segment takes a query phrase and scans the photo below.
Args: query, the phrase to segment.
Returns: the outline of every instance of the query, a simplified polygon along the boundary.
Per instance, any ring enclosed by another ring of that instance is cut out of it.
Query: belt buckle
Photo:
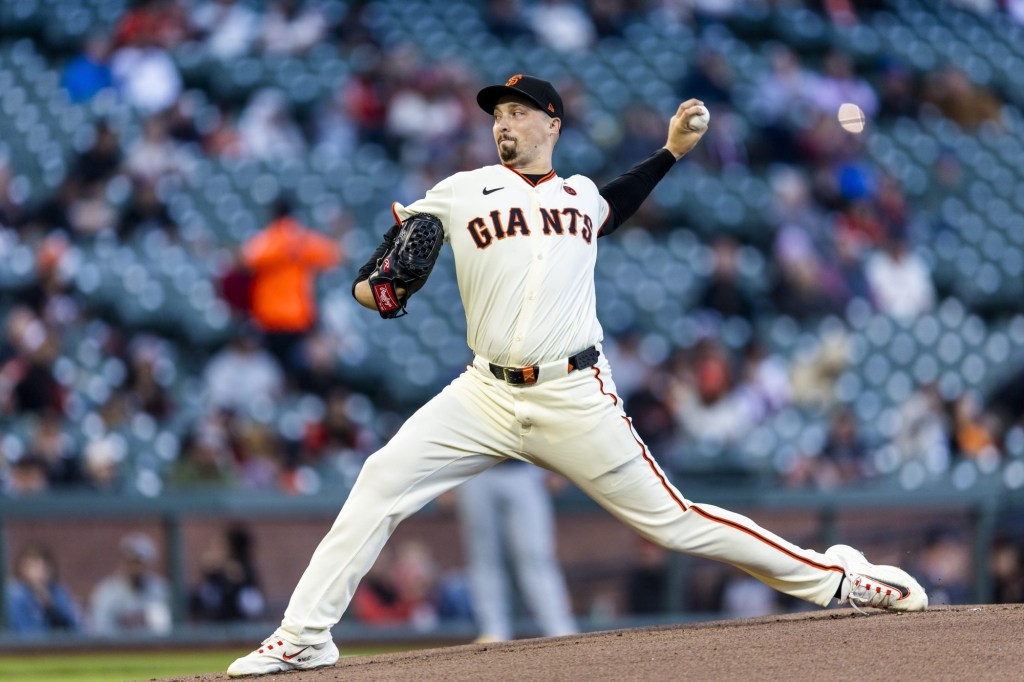
[[[505,382],[511,385],[522,385],[535,384],[538,378],[539,370],[537,366],[526,367],[524,369],[503,367],[502,369]]]

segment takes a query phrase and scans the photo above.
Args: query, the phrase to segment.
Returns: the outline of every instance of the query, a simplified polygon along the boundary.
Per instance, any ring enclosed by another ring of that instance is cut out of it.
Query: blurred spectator
[[[5,228],[13,228],[22,222],[23,216],[22,199],[17,199],[12,191],[12,172],[9,161],[5,154],[0,153],[0,235],[4,234]]]
[[[225,105],[219,109],[212,123],[205,129],[201,139],[201,148],[205,155],[214,158],[238,159],[245,155],[245,143],[237,124],[237,113],[233,105]]]
[[[943,70],[928,73],[925,78],[920,97],[924,104],[923,111],[932,110],[953,121],[966,131],[975,131],[987,123],[1001,128],[1001,104],[998,98],[988,89],[971,81],[967,74],[955,67],[950,67]]]
[[[111,635],[128,632],[162,635],[169,634],[171,627],[170,590],[167,581],[156,569],[158,555],[156,546],[148,535],[141,533],[132,533],[122,538],[120,545],[120,559],[116,571],[98,583],[91,594],[90,609],[92,627],[95,633],[101,635]]]
[[[778,272],[770,294],[777,312],[801,320],[811,320],[839,312],[838,301],[834,298],[835,287],[829,285],[827,268],[808,234],[802,229],[794,225],[787,225],[777,233],[774,251]]]
[[[99,93],[113,87],[113,75],[109,60],[111,52],[110,37],[101,33],[94,33],[87,37],[81,52],[66,63],[61,75],[61,85],[68,93],[70,100],[75,103],[87,101]]]
[[[94,492],[110,494],[123,492],[124,481],[122,469],[122,465],[128,453],[124,439],[118,434],[107,434],[86,444],[83,451],[83,466],[87,486]],[[108,401],[107,406],[118,403],[119,399]]]
[[[77,631],[81,626],[81,614],[70,592],[59,580],[56,562],[50,549],[40,544],[30,544],[20,551],[15,559],[12,575],[6,586],[5,603],[7,628],[16,635],[41,635],[58,630]]]
[[[124,393],[129,408],[135,413],[146,413],[160,423],[172,415],[174,408],[173,402],[162,378],[170,362],[167,349],[162,341],[153,337],[139,336],[131,344],[128,372]]]
[[[587,0],[587,12],[591,19],[598,39],[613,38],[621,38],[628,18],[627,13],[627,3],[623,0]]]
[[[262,49],[269,53],[302,54],[321,41],[326,33],[327,23],[319,7],[314,3],[297,0],[273,0],[264,20],[262,36],[260,42]]]
[[[637,432],[641,434],[646,444],[655,452],[664,452],[677,447],[678,430],[676,420],[667,396],[669,383],[660,367],[648,369],[643,379],[634,389],[627,393],[622,389],[618,389],[628,407],[633,425]],[[620,365],[616,365],[617,371]]]
[[[771,43],[768,47],[768,57],[771,71],[758,81],[754,104],[762,120],[769,122],[774,127],[784,128],[791,118],[804,112],[809,103],[808,99],[811,89],[812,74],[803,67],[798,56],[790,47],[780,43]]]
[[[769,615],[779,612],[778,593],[767,585],[751,577],[743,576],[731,576],[726,581],[723,587],[722,598],[722,616],[726,618],[751,618]]]
[[[243,413],[251,409],[268,406],[281,395],[284,388],[284,376],[281,368],[273,356],[263,349],[259,332],[249,324],[244,324],[235,335],[230,344],[218,352],[211,358],[204,371],[204,387],[207,403],[214,408],[227,409]]]
[[[823,114],[834,118],[843,103],[852,103],[860,107],[868,119],[873,118],[878,110],[878,98],[871,86],[863,79],[856,75],[851,58],[844,52],[837,50],[831,50],[825,55],[821,74],[811,79],[809,94],[811,103]]]
[[[36,456],[30,455],[24,455],[10,465],[10,471],[6,491],[11,497],[21,497],[35,495],[46,492],[49,488],[46,462]]]
[[[739,400],[744,404],[744,412],[750,415],[754,423],[759,423],[789,403],[791,399],[792,391],[788,368],[784,359],[778,355],[770,352],[766,346],[757,339],[752,339],[744,349],[741,370],[741,379],[736,390]]]
[[[99,183],[88,183],[81,186],[77,196],[70,206],[68,214],[69,222],[67,226],[76,238],[87,240],[104,232],[111,230],[116,226],[117,214],[110,202],[103,185]]]
[[[169,483],[174,487],[185,488],[198,486],[231,487],[236,482],[237,473],[228,442],[222,434],[203,428],[198,428],[186,436],[182,444],[180,453],[174,464]]]
[[[721,105],[733,106],[733,92],[736,82],[736,74],[726,57],[717,49],[704,45],[699,50],[695,61],[690,66],[676,90],[682,99],[694,98],[700,100],[713,112]]]
[[[129,151],[125,161],[125,169],[137,182],[155,185],[164,178],[179,180],[186,177],[191,166],[191,160],[169,135],[165,117],[158,115],[147,117],[143,124],[143,136]]]
[[[1019,424],[1024,426],[1024,365],[1018,364],[998,379],[987,399],[988,410],[999,419],[1002,424],[1006,425]]]
[[[625,588],[626,610],[629,615],[651,615],[669,612],[674,607],[670,603],[668,552],[665,548],[637,535],[634,539],[633,561],[626,574]]]
[[[407,83],[396,89],[390,102],[386,128],[389,135],[395,138],[403,162],[408,165],[418,165],[432,158],[437,162],[437,156],[451,150],[454,137],[461,131],[465,121],[465,112],[445,74],[438,70],[423,70]]]
[[[745,138],[746,132],[746,122],[725,102],[719,104],[714,108],[715,123],[708,131],[701,143],[694,151],[694,160],[711,169],[739,169],[744,171],[750,164]]]
[[[377,55],[367,63],[356,65],[352,76],[344,85],[340,94],[348,118],[354,123],[360,142],[383,145],[389,95],[386,79]]]
[[[165,49],[171,49],[182,43],[189,34],[187,17],[184,4],[179,0],[136,0],[131,8],[120,17],[115,28],[115,43],[120,46],[142,43],[155,45]]]
[[[288,463],[282,440],[276,432],[266,425],[247,420],[240,420],[237,428],[239,483],[244,489],[256,491],[272,491],[277,490],[290,494],[306,494],[316,491],[303,487],[306,483],[316,486],[316,480],[302,479],[294,476],[295,472],[287,467]]]
[[[97,183],[104,184],[117,173],[122,162],[122,156],[118,132],[105,120],[100,120],[95,127],[93,141],[89,148],[77,155],[72,164],[70,175],[79,185]]]
[[[438,600],[438,568],[427,546],[419,541],[406,540],[390,551],[386,549],[374,566],[357,588],[352,603],[355,615],[362,622],[372,625],[408,625],[414,629],[424,631],[435,627],[439,621],[439,611],[442,607]]]
[[[151,114],[166,110],[177,100],[183,88],[182,79],[172,58],[166,50],[144,39],[140,38],[115,51],[111,64],[115,85],[126,103],[145,114]]]
[[[69,174],[59,184],[54,192],[40,199],[34,200],[25,212],[25,218],[20,230],[23,234],[34,235],[46,234],[56,229],[69,230],[73,227],[71,213],[73,204],[77,201],[80,195],[82,183]]]
[[[196,5],[190,17],[192,25],[209,54],[216,59],[227,61],[247,55],[260,32],[262,18],[243,2],[236,0],[207,0]]]
[[[836,411],[832,417],[825,443],[819,453],[801,457],[792,471],[787,474],[787,484],[795,486],[810,485],[822,490],[830,490],[856,483],[864,479],[869,472],[870,460],[870,452],[859,432],[856,417],[851,410],[843,408]]]
[[[719,236],[714,239],[711,248],[712,267],[710,279],[696,301],[701,309],[715,312],[722,318],[737,317],[752,321],[754,309],[752,298],[739,280],[738,264],[739,246],[734,239],[728,236]]]
[[[866,197],[862,197],[850,201],[846,208],[837,215],[834,228],[836,242],[843,240],[850,244],[857,253],[867,249],[881,247],[886,243],[888,231],[882,221],[874,201]]]
[[[70,436],[64,431],[61,415],[53,411],[48,411],[39,415],[33,425],[27,452],[29,457],[45,463],[47,481],[50,488],[65,488],[79,486],[84,480],[78,453]]]
[[[169,109],[163,114],[169,137],[177,144],[188,148],[198,145],[201,139],[201,134],[197,127],[196,118],[200,104],[200,98],[193,92],[186,92],[176,99]],[[199,150],[189,149],[190,153]]]
[[[942,528],[934,528],[927,533],[924,546],[917,554],[919,565],[914,574],[927,592],[930,606],[973,603],[970,587],[970,550],[965,538],[955,531]]]
[[[793,401],[798,404],[829,408],[835,401],[835,383],[849,363],[851,355],[851,342],[849,336],[843,331],[834,331],[823,334],[816,348],[794,359],[791,372],[791,381]]]
[[[866,274],[880,312],[898,318],[914,318],[932,309],[935,304],[936,295],[929,268],[920,256],[911,251],[904,236],[890,235],[883,250],[875,253],[869,258],[866,267]]]
[[[674,411],[687,435],[697,440],[723,445],[733,444],[747,433],[753,422],[747,406],[735,391],[734,373],[726,353],[716,342],[705,339],[695,348],[693,363],[693,382],[680,383],[673,395]]]
[[[988,470],[994,469],[1001,456],[997,443],[997,427],[993,422],[993,417],[984,412],[979,396],[974,391],[966,391],[954,400],[952,406],[953,437],[957,452],[961,457],[975,461]]]
[[[29,336],[25,341],[29,345],[24,355],[14,359],[3,367],[4,379],[13,385],[13,398],[15,409],[22,413],[41,413],[51,411],[63,413],[65,390],[54,378],[54,364],[59,352],[56,339],[45,330],[41,337],[36,340]],[[26,330],[26,335],[33,335],[33,327]]]
[[[138,235],[140,236],[152,231],[160,231],[168,235],[173,241],[177,235],[177,224],[171,216],[167,206],[160,200],[155,186],[147,182],[137,181],[133,185],[134,189],[127,204],[123,210],[118,223],[117,232],[120,240],[127,241]]]
[[[198,621],[215,622],[254,620],[262,616],[265,606],[265,600],[252,558],[253,537],[244,526],[234,525],[224,530],[202,554],[200,559],[202,574],[199,582],[192,590],[190,600],[192,618]]]
[[[510,40],[529,34],[530,29],[524,18],[526,14],[521,0],[488,0],[483,13],[489,32],[499,39]]]
[[[859,299],[875,305],[874,296],[866,274],[862,255],[866,252],[859,240],[853,234],[837,231],[835,235],[834,247],[836,272],[838,277],[838,295],[840,299],[840,304],[844,307],[852,300]]]
[[[952,436],[952,425],[947,414],[942,396],[937,385],[933,383],[924,385],[899,408],[899,427],[894,442],[900,461],[921,458],[932,472],[941,472],[948,468],[951,456],[950,447]]]
[[[990,564],[990,571],[993,583],[993,603],[1024,603],[1024,553],[1019,542],[1015,543],[1012,538],[1001,534],[994,539]]]
[[[244,319],[248,319],[252,310],[252,299],[253,279],[252,272],[241,262],[241,255],[234,252],[226,252],[223,256],[219,277],[217,282],[218,294],[233,312],[240,314]]]
[[[294,217],[291,204],[285,200],[280,200],[274,205],[271,223],[243,245],[242,253],[245,264],[252,270],[254,279],[252,296],[253,318],[264,333],[267,346],[285,368],[300,369],[298,354],[303,339],[317,324],[317,311],[314,281],[317,272],[337,266],[341,262],[342,254],[340,247],[332,240],[306,228]]]
[[[528,13],[530,25],[539,42],[548,47],[563,52],[573,52],[583,50],[591,46],[595,39],[595,28],[589,15],[580,7],[570,0],[542,0]]]
[[[881,81],[878,88],[880,100],[879,118],[883,120],[889,120],[901,117],[915,117],[920,104],[914,74],[909,68],[897,62],[890,62],[881,68]]]
[[[264,160],[277,160],[293,158],[305,151],[306,145],[301,130],[293,118],[290,103],[284,93],[274,88],[263,88],[254,95],[241,114],[238,128],[245,155]]]
[[[352,482],[365,457],[379,445],[376,435],[362,423],[357,422],[353,417],[362,413],[363,421],[371,418],[373,406],[365,396],[354,394],[344,387],[335,386],[327,393],[323,420],[308,423],[302,441],[305,460],[311,464],[331,459],[343,472],[347,472]]]

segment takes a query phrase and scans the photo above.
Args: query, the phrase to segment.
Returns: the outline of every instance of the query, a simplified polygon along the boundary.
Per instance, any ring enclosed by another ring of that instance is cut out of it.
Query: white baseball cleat
[[[824,553],[845,568],[846,577],[842,584],[839,600],[840,605],[848,603],[860,612],[863,606],[905,612],[922,611],[926,609],[928,602],[927,594],[917,581],[905,571],[895,566],[877,565],[868,562],[862,553],[854,548],[846,545],[834,545]]]
[[[339,660],[339,651],[333,641],[312,645],[301,645],[293,644],[275,634],[262,643],[260,647],[249,654],[236,660],[229,666],[227,673],[229,677],[256,676],[296,670],[310,670],[332,666]]]

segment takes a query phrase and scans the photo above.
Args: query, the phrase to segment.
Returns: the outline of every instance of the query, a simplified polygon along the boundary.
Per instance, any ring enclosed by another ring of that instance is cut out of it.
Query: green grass
[[[233,660],[243,653],[236,649],[231,650],[102,652],[98,653],[47,654],[36,650],[22,656],[0,655],[0,681],[5,682],[123,682],[127,680],[146,680],[224,671]],[[395,647],[358,650],[347,648],[345,656],[362,655],[407,649],[411,647]]]

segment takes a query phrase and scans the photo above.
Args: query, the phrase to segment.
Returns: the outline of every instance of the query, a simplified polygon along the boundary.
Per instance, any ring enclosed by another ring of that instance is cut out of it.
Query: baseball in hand
[[[693,115],[687,120],[686,127],[692,131],[702,131],[707,128],[710,118],[710,114],[707,108],[703,106],[699,106],[699,113]]]

